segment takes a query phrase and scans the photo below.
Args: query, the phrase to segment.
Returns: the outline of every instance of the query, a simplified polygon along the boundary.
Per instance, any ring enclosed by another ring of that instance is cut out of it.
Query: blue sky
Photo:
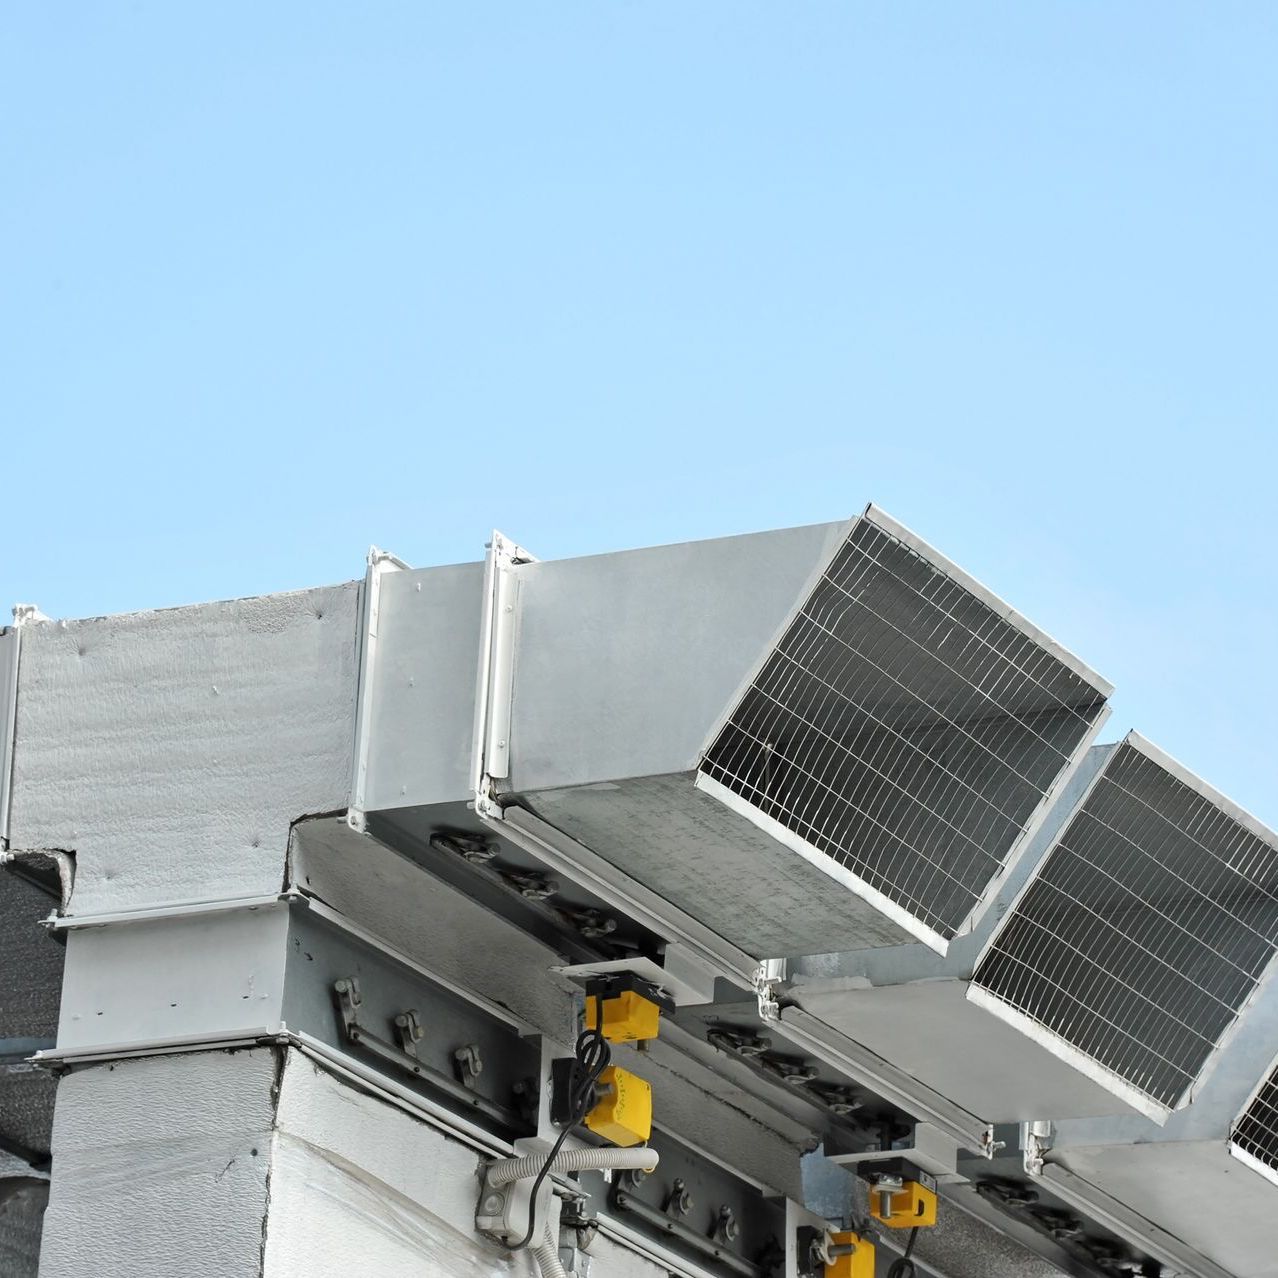
[[[1278,426],[1278,7],[1268,3],[591,3],[9,5],[0,28],[0,421],[4,478],[0,597],[69,617],[305,586],[358,575],[370,541],[419,564],[475,558],[495,524],[545,558],[843,517],[873,499],[978,576],[1118,684],[1113,729],[1135,726],[1272,824],[1278,821],[1275,431]]]

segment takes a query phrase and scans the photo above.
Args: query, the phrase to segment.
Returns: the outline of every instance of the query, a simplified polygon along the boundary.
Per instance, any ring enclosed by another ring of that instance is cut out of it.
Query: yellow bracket
[[[888,1227],[899,1228],[929,1227],[936,1225],[937,1211],[937,1196],[934,1191],[915,1181],[906,1180],[900,1189],[886,1191],[876,1186],[870,1191],[871,1217]],[[890,1191],[890,1209],[884,1214],[883,1196]]]
[[[592,1131],[617,1146],[628,1147],[640,1144],[650,1139],[652,1123],[652,1097],[650,1084],[636,1075],[617,1066],[610,1066],[601,1075],[597,1084],[602,1097],[585,1119],[585,1125]]]
[[[832,1246],[839,1249],[846,1247],[851,1248],[849,1252],[837,1255],[824,1267],[824,1278],[875,1278],[875,1249],[874,1244],[862,1238],[853,1231],[835,1233],[832,1237]]]
[[[603,1014],[602,1033],[608,1042],[618,1043],[642,1041],[657,1038],[661,1008],[634,990],[625,990],[609,997],[590,995],[586,998],[585,1025],[588,1030],[597,1029],[599,1019],[598,1006],[602,1001]]]

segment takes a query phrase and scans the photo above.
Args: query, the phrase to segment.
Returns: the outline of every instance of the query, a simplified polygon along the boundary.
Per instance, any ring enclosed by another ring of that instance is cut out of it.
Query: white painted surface
[[[271,1048],[233,1053],[211,1052],[130,1060],[78,1070],[61,1079],[53,1135],[54,1177],[45,1221],[40,1278],[256,1278],[260,1272],[263,1221],[266,1205],[276,1054]]]
[[[346,806],[354,726],[357,584],[348,585],[177,609],[31,626],[24,633],[16,732],[11,839],[14,847],[61,847],[78,852],[73,912],[82,913],[177,901],[249,895],[277,890],[282,884],[289,823],[300,816]]]

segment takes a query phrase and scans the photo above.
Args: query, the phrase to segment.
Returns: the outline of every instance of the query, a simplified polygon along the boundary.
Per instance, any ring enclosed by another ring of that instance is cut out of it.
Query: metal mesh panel
[[[1173,1107],[1199,1075],[1217,1043],[1255,987],[1278,946],[1278,850],[1128,742],[1118,747],[1023,897],[1005,921],[975,975],[975,983],[1021,1011],[1162,1105]]]
[[[1277,1065],[1257,1095],[1239,1119],[1231,1136],[1231,1143],[1278,1173],[1278,1067]]]
[[[858,522],[703,758],[702,771],[946,937],[954,936],[1004,862],[1034,811],[1104,709],[1102,693],[1012,622],[897,538],[864,517]]]

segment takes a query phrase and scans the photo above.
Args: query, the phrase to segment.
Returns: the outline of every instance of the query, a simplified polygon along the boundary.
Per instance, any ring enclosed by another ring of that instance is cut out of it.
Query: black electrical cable
[[[563,1127],[533,1183],[530,1195],[529,1222],[527,1231],[521,1240],[510,1247],[510,1251],[517,1251],[529,1246],[536,1229],[536,1213],[538,1193],[555,1159],[573,1128],[582,1122],[593,1107],[595,1100],[595,1084],[611,1062],[611,1050],[602,1033],[603,1011],[601,999],[596,997],[595,1029],[585,1029],[577,1039],[574,1052],[577,1064],[570,1091],[570,1119]]]
[[[914,1262],[911,1257],[919,1230],[919,1226],[915,1226],[911,1230],[902,1256],[898,1258],[892,1263],[887,1272],[887,1278],[916,1278],[917,1270]]]

